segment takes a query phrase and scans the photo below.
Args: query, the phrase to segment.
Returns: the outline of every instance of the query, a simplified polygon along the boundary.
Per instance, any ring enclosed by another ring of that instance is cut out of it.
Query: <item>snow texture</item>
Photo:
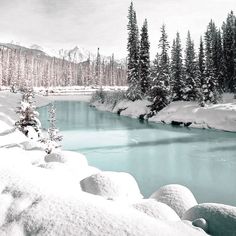
[[[55,162],[66,163],[70,165],[76,165],[77,167],[82,166],[87,166],[88,164],[86,157],[82,154],[74,152],[68,151],[56,151],[52,153],[46,155],[44,159],[45,159],[45,162]]]
[[[152,199],[144,199],[132,205],[135,209],[148,215],[157,219],[171,221],[179,221],[180,219],[179,217],[174,210],[167,205],[161,202],[157,202],[156,200]]]
[[[81,181],[80,184],[83,191],[96,195],[102,196],[108,199],[116,200],[117,199],[139,199],[143,197],[140,192],[139,188],[136,181],[133,176],[127,173],[120,172],[116,172],[104,171],[91,176]]]
[[[221,204],[211,203],[204,203],[195,206],[190,209],[186,212],[184,214],[182,218],[185,220],[188,220],[193,221],[193,225],[196,225],[196,219],[202,218],[206,220],[208,226],[208,230],[207,231],[210,235],[219,236],[235,236],[236,234],[236,207]]]
[[[189,189],[184,186],[176,184],[169,184],[171,185],[166,185],[157,190],[157,191],[150,196],[150,198],[152,198],[158,201],[166,204],[174,210],[178,215],[181,218],[186,211],[197,204],[197,202],[195,198]]]

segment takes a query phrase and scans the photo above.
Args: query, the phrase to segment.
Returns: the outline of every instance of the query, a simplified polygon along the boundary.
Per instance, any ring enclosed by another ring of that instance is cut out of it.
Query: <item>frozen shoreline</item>
[[[234,99],[232,94],[225,94],[223,102],[219,104],[211,105],[206,105],[205,107],[201,107],[195,102],[173,102],[154,116],[148,119],[148,121],[159,123],[171,124],[196,128],[212,129],[232,132],[236,132],[236,99]],[[128,100],[124,100],[119,102],[115,105],[107,103],[94,102],[91,104],[99,110],[112,112],[120,115],[127,116],[134,118],[143,118],[151,110],[147,107],[152,103],[146,100],[138,100],[133,102]]]

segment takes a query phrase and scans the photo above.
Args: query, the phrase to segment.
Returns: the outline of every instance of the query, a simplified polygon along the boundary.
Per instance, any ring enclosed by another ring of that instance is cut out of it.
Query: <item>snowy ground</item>
[[[165,186],[156,191],[149,199],[143,199],[135,179],[127,173],[103,172],[88,165],[86,159],[82,154],[66,151],[61,151],[48,155],[35,143],[28,139],[21,133],[13,128],[12,124],[16,118],[14,112],[19,96],[8,92],[0,92],[0,197],[0,235],[12,236],[41,235],[63,236],[68,235],[82,236],[89,235],[99,236],[110,235],[130,235],[136,236],[165,235],[172,236],[207,235],[205,231],[212,235],[220,235],[229,236],[236,235],[236,207],[227,206],[218,204],[198,204],[195,198],[187,188],[177,185],[171,185]],[[136,109],[128,109],[127,115],[138,113]],[[47,99],[39,99],[42,105],[47,103]],[[146,106],[142,106],[141,113],[146,111]]]
[[[223,102],[215,105],[206,105],[205,107],[201,107],[195,102],[173,102],[154,116],[149,119],[149,121],[160,123],[173,124],[183,125],[196,128],[205,128],[236,132],[236,99],[233,98],[233,94],[224,94]],[[119,111],[119,114],[136,118],[142,117],[149,112],[149,108],[147,106],[151,103],[145,100],[140,100],[133,102],[126,100],[124,100],[117,103],[115,107],[111,104],[106,103],[102,104],[98,102],[92,103],[97,109],[102,110],[108,111],[116,113]]]

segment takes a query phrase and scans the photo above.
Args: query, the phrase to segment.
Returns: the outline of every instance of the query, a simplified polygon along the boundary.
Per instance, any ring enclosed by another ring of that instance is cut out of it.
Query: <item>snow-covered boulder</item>
[[[167,205],[163,203],[159,202],[153,199],[144,199],[132,205],[135,209],[148,215],[157,219],[171,221],[179,221],[180,219],[179,217],[174,210]]]
[[[76,152],[68,151],[57,151],[46,155],[44,159],[45,159],[45,162],[56,162],[65,163],[69,165],[72,165],[76,167],[83,167],[88,165],[86,157],[82,154]]]
[[[139,199],[143,197],[140,192],[138,185],[134,177],[127,173],[119,172],[115,172],[105,171],[90,176],[84,179],[80,182],[81,188],[84,191],[95,195],[99,195],[109,199],[122,199],[126,198],[131,199]]]
[[[180,217],[189,209],[194,206],[198,204],[195,198],[190,190],[184,186],[176,184],[169,184],[171,185],[166,185],[162,187],[152,194],[150,198],[153,198],[158,201],[166,204],[172,208],[179,216]]]
[[[231,236],[236,235],[236,207],[221,204],[211,203],[205,203],[194,206],[186,212],[184,214],[182,218],[185,220],[188,220],[193,221],[193,225],[195,225],[196,221],[196,219],[202,218],[206,220],[207,224],[208,231],[207,231],[210,235],[219,236]]]

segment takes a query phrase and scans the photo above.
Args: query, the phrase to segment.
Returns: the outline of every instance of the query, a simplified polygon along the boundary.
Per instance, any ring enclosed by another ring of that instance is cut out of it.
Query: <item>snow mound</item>
[[[190,209],[183,215],[183,219],[193,221],[193,226],[196,219],[201,218],[205,219],[208,225],[208,233],[215,236],[231,236],[236,235],[236,207],[221,204],[211,203],[205,203],[194,206]]]
[[[81,188],[84,191],[95,195],[99,195],[109,199],[125,199],[123,198],[132,199],[139,199],[143,197],[140,192],[139,188],[136,181],[133,176],[127,173],[119,172],[115,172],[105,171],[89,176],[90,177],[84,179],[80,182]]]
[[[203,218],[199,218],[195,220],[192,222],[192,225],[203,229],[205,232],[208,232],[208,225],[207,221]]]
[[[179,221],[180,219],[179,217],[174,210],[167,205],[163,203],[157,201],[153,199],[144,199],[139,202],[132,205],[135,209],[148,215],[157,219],[171,221]]]
[[[166,185],[157,190],[156,192],[152,194],[150,198],[154,198],[156,200],[166,204],[172,208],[179,215],[180,219],[186,211],[197,204],[197,202],[195,198],[189,189],[184,186],[176,184],[169,184],[171,185]]]
[[[87,160],[85,156],[79,153],[70,151],[57,151],[46,155],[45,158],[45,162],[56,162],[65,163],[70,165],[81,166],[83,167],[88,165]]]

